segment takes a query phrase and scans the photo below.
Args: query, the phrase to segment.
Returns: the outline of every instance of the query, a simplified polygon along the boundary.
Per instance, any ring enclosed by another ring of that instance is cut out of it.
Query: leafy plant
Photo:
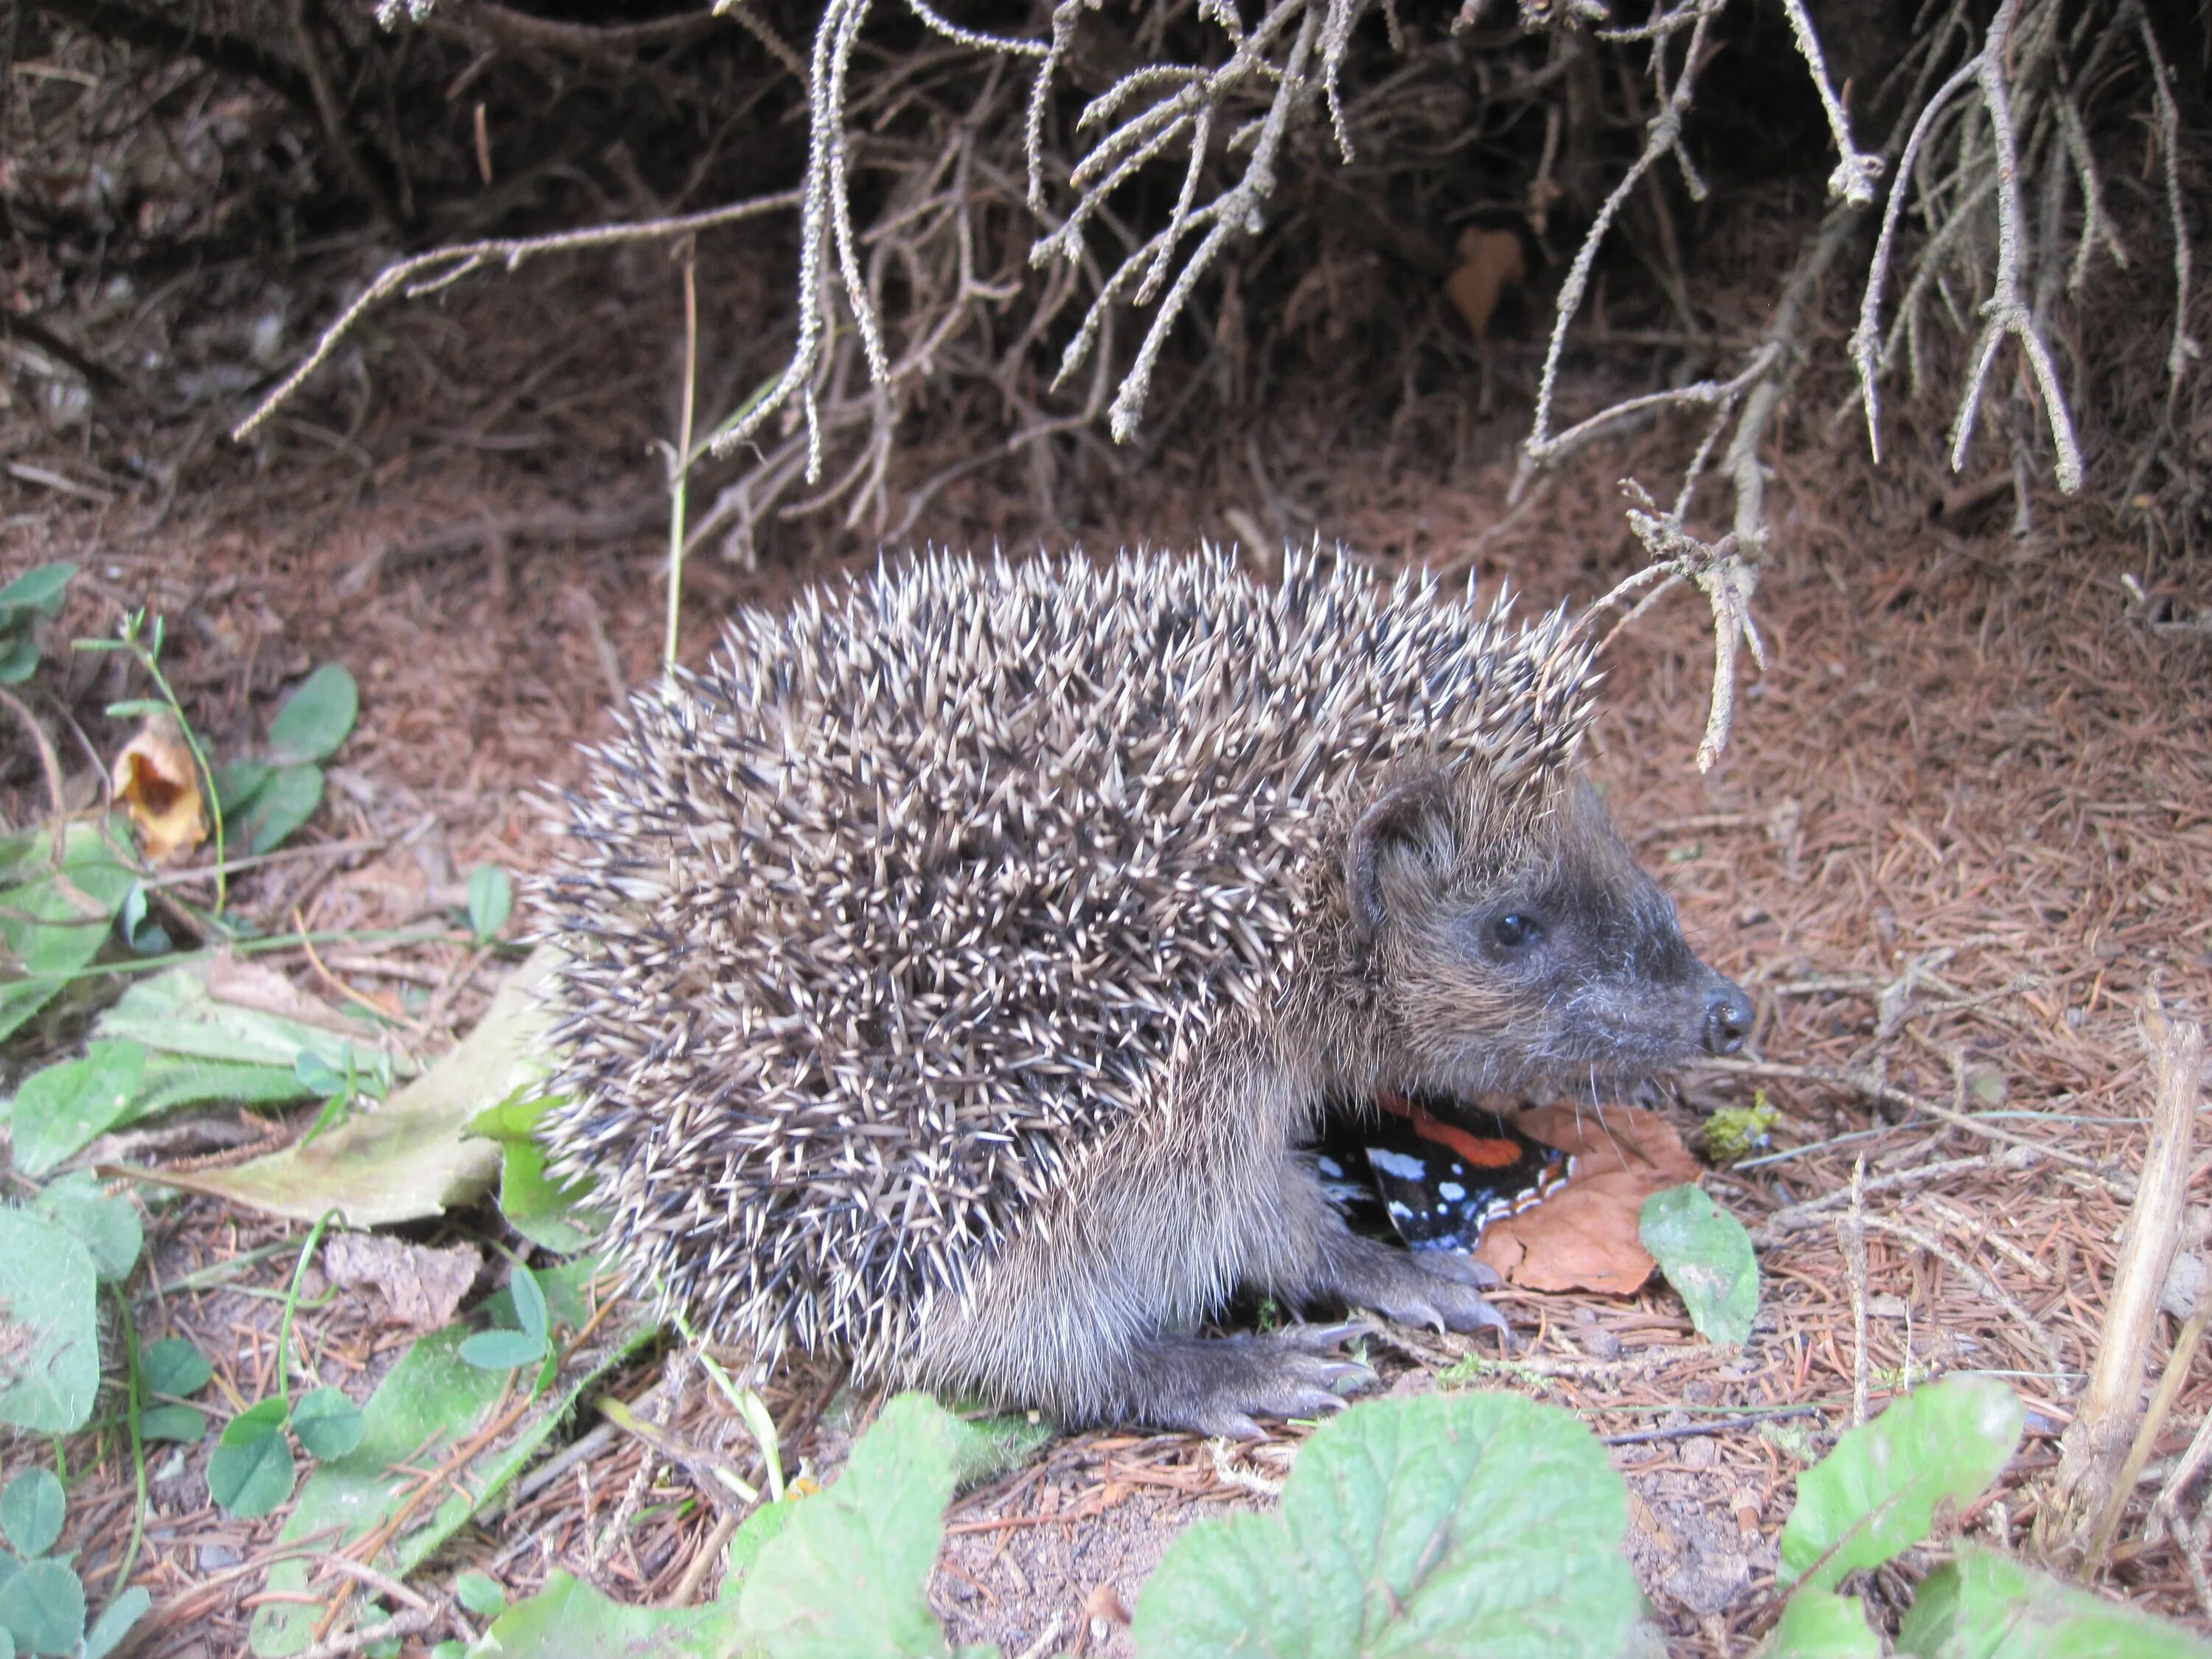
[[[527,1405],[520,1421],[495,1436],[484,1431],[516,1407],[506,1375],[469,1364],[459,1354],[468,1331],[459,1325],[418,1340],[392,1369],[362,1410],[361,1439],[349,1453],[319,1463],[300,1487],[279,1541],[287,1545],[315,1540],[318,1550],[342,1548],[373,1534],[386,1540],[373,1565],[403,1579],[495,1501],[539,1451],[561,1422],[573,1415],[582,1392],[653,1336],[657,1326],[635,1311],[626,1320],[601,1327],[602,1337],[544,1393]],[[270,1659],[300,1651],[313,1644],[322,1607],[300,1596],[308,1589],[310,1563],[295,1557],[271,1567],[267,1586],[273,1597],[256,1611],[250,1638],[253,1652]],[[595,1311],[589,1291],[600,1266],[588,1260],[547,1270],[538,1279],[554,1326],[580,1329]],[[393,1465],[453,1462],[456,1448],[467,1448],[446,1480],[428,1484],[394,1479]],[[580,1640],[560,1650],[571,1655],[616,1651]],[[495,1313],[511,1304],[511,1291],[501,1291],[488,1304]]]
[[[166,1396],[162,1402],[142,1407],[139,1416],[140,1433],[143,1439],[197,1443],[206,1433],[206,1415],[198,1407],[185,1402],[210,1382],[213,1370],[206,1357],[183,1337],[169,1337],[147,1346],[137,1352],[140,1397]]]
[[[1958,1374],[1914,1390],[1869,1423],[1841,1436],[1830,1455],[1799,1478],[1796,1504],[1780,1536],[1778,1577],[1829,1589],[1851,1571],[1880,1565],[1928,1536],[1942,1506],[1954,1515],[1987,1488],[2012,1457],[2024,1429],[2024,1412],[2013,1391],[1996,1379]]]
[[[18,1475],[0,1495],[0,1529],[10,1548],[0,1553],[0,1634],[12,1654],[72,1656],[76,1659],[104,1659],[151,1606],[150,1592],[132,1586],[114,1599],[88,1630],[87,1599],[82,1583],[69,1560],[47,1556],[61,1535],[66,1515],[66,1498],[60,1479],[45,1468],[33,1468]]]
[[[323,664],[282,703],[271,724],[267,758],[233,762],[211,780],[224,816],[234,823],[235,837],[254,855],[273,850],[304,824],[320,805],[325,781],[319,763],[336,751],[353,730],[358,714],[358,687],[350,672],[339,664]]]
[[[599,1235],[603,1223],[585,1207],[592,1189],[589,1181],[559,1183],[547,1171],[545,1148],[535,1132],[543,1116],[559,1101],[526,1084],[470,1121],[466,1133],[498,1141],[502,1155],[498,1202],[502,1216],[519,1233],[544,1248],[568,1254],[581,1249]]]
[[[471,872],[467,887],[467,913],[472,936],[479,946],[493,944],[506,927],[512,914],[514,900],[513,884],[506,870],[494,865],[481,865]]]
[[[325,1098],[324,1106],[301,1139],[301,1146],[313,1140],[337,1121],[348,1105],[364,1094],[380,1098],[390,1092],[395,1070],[390,1054],[374,1050],[367,1058],[366,1067],[350,1041],[343,1044],[340,1066],[334,1066],[311,1049],[303,1048],[294,1061],[294,1073],[303,1087]]]
[[[233,1417],[225,1427],[207,1467],[207,1480],[211,1498],[226,1512],[240,1518],[257,1518],[272,1512],[291,1496],[296,1479],[294,1456],[285,1433],[289,1411],[285,1400],[274,1396],[260,1400]]]
[[[1881,1659],[1881,1639],[1869,1626],[1857,1598],[1808,1586],[1799,1589],[1788,1601],[1776,1631],[1772,1649],[1774,1659]]]
[[[1334,1656],[1455,1651],[1478,1620],[1486,1656],[1617,1656],[1626,1647],[1639,1596],[1621,1549],[1626,1525],[1626,1491],[1597,1440],[1567,1412],[1501,1393],[1375,1401],[1352,1408],[1317,1432],[1300,1454],[1277,1515],[1245,1515],[1199,1523],[1176,1540],[1143,1591],[1133,1633],[1147,1659],[1249,1651],[1331,1659]]]
[[[2002,1471],[2020,1442],[2024,1413],[2010,1389],[1992,1378],[1958,1374],[1914,1390],[1872,1422],[1842,1435],[1831,1455],[1798,1478],[1798,1501],[1781,1534],[1779,1580],[1795,1583],[1766,1659],[1875,1659],[1882,1650],[1856,1600],[1832,1589],[1850,1571],[1879,1565],[1923,1542],[1978,1498]],[[1923,1659],[2212,1659],[2212,1649],[2179,1629],[2075,1589],[2006,1557],[1966,1546],[1954,1561],[1925,1580],[1899,1632],[1897,1651]]]
[[[0,1041],[7,1038],[52,1000],[72,975],[90,963],[108,936],[111,923],[138,874],[120,859],[102,828],[82,823],[66,829],[58,866],[55,862],[51,832],[41,830],[23,843],[3,878],[11,884],[0,888],[0,939],[21,969],[20,976],[0,981]]]
[[[518,1261],[512,1267],[508,1288],[515,1323],[514,1327],[496,1327],[474,1334],[460,1345],[460,1357],[468,1363],[489,1370],[506,1370],[535,1364],[544,1358],[550,1351],[549,1312],[545,1297],[534,1273]]]
[[[105,1196],[90,1174],[81,1172],[50,1185],[23,1208],[0,1208],[0,1285],[13,1340],[0,1364],[0,1420],[32,1431],[67,1434],[82,1426],[90,1417],[99,1382],[98,1285],[127,1279],[143,1245],[143,1227],[129,1200]]]
[[[1655,1193],[1644,1201],[1639,1223],[1639,1238],[1684,1301],[1694,1328],[1711,1342],[1741,1344],[1749,1340],[1759,1301],[1759,1278],[1754,1249],[1742,1225],[1695,1185],[1682,1185]]]
[[[99,1135],[187,1104],[215,1100],[243,1104],[283,1105],[351,1086],[384,1093],[403,1067],[387,1054],[368,1047],[372,1033],[360,1026],[361,1044],[331,1027],[329,1012],[301,1008],[317,1016],[314,1023],[271,1009],[305,1001],[281,977],[252,964],[201,963],[180,965],[132,986],[94,1022],[86,1056],[52,1064],[26,1079],[11,1109],[18,1170],[36,1178],[74,1157]]]
[[[37,667],[40,654],[35,635],[36,624],[58,616],[65,599],[67,586],[79,569],[72,562],[55,562],[34,567],[0,588],[0,684],[17,684],[27,680]]]
[[[1967,1546],[1955,1561],[1925,1580],[1899,1632],[1898,1651],[1923,1659],[2204,1659],[2212,1648],[2179,1627],[2098,1598],[1990,1551]]]

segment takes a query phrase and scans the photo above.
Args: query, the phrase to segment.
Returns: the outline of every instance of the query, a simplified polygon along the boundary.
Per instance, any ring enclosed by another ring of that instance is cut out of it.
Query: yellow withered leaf
[[[1470,227],[1462,232],[1457,244],[1458,266],[1445,281],[1446,295],[1465,316],[1477,341],[1484,339],[1492,313],[1506,292],[1522,283],[1527,272],[1521,238],[1512,231]]]
[[[112,771],[113,790],[138,829],[146,858],[156,865],[193,850],[207,838],[208,822],[195,760],[177,718],[166,711],[150,715],[115,761]]]

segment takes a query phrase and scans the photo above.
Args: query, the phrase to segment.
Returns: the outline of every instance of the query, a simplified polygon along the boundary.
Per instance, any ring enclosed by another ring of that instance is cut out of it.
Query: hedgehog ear
[[[1407,861],[1441,851],[1448,854],[1451,833],[1449,781],[1440,772],[1425,772],[1388,787],[1369,806],[1352,831],[1346,854],[1346,884],[1353,942],[1363,947],[1372,942],[1386,921],[1394,874],[1401,874]]]

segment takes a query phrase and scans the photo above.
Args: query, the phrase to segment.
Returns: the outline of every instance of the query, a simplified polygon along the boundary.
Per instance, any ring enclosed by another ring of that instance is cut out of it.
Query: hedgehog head
[[[1417,771],[1382,788],[1347,836],[1343,889],[1352,969],[1366,979],[1366,1000],[1376,1011],[1373,1061],[1385,1086],[1463,1097],[1547,1087],[1587,1093],[1668,1070],[1701,1053],[1733,1053],[1747,1035],[1752,1013],[1743,991],[1705,965],[1686,942],[1672,902],[1632,856],[1594,788],[1576,773],[1509,779],[1467,767]]]

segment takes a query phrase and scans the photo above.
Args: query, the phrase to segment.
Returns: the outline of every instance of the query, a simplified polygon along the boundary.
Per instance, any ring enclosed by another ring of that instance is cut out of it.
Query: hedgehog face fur
[[[1741,1037],[1742,996],[1692,957],[1667,906],[1568,769],[1589,716],[1587,653],[1558,611],[1525,628],[1411,577],[1385,586],[1350,565],[1292,557],[1273,590],[1212,551],[1193,558],[898,561],[781,615],[742,612],[715,664],[636,696],[565,819],[572,857],[536,890],[562,965],[555,1109],[545,1126],[557,1173],[592,1178],[620,1254],[708,1332],[773,1361],[787,1344],[846,1351],[861,1374],[971,1391],[1060,1416],[1251,1432],[1251,1413],[1328,1410],[1352,1365],[1323,1357],[1331,1331],[1212,1343],[1181,1334],[1246,1285],[1297,1304],[1348,1304],[1462,1328],[1501,1324],[1466,1268],[1352,1237],[1298,1155],[1327,1100],[1416,1084],[1460,1093],[1649,1071]]]
[[[1465,1098],[1546,1089],[1596,1098],[1601,1085],[1619,1086],[1676,1066],[1704,1050],[1732,1051],[1747,1036],[1750,1012],[1740,992],[1699,961],[1684,938],[1672,902],[1632,859],[1587,781],[1567,778],[1547,791],[1550,809],[1516,830],[1511,809],[1488,780],[1431,776],[1393,789],[1371,808],[1352,839],[1346,899],[1355,937],[1367,938],[1381,1014],[1376,1063],[1382,1087]]]

